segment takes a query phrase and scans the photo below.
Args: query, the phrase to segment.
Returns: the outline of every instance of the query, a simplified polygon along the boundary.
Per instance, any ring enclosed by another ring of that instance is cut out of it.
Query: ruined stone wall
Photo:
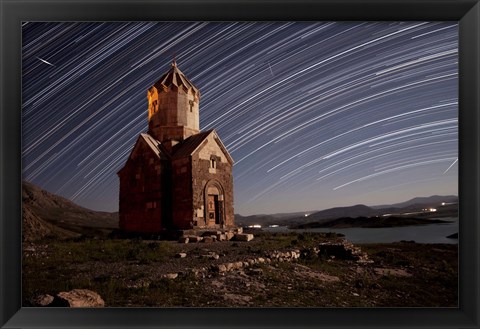
[[[157,233],[161,231],[162,227],[162,219],[168,222],[168,217],[171,212],[169,205],[170,201],[163,188],[169,185],[169,167],[168,163],[157,158],[152,152],[148,150],[144,144],[140,144],[134,152],[133,157],[129,159],[125,167],[119,172],[120,184],[119,207],[119,225],[121,230],[129,232],[148,233]]]

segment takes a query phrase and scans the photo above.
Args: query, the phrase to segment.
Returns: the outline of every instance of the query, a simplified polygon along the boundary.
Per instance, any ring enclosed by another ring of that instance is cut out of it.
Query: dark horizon
[[[410,201],[417,198],[421,198],[444,197],[458,197],[458,195],[431,195],[429,196],[419,196],[413,197],[403,201],[396,201],[391,203],[383,204],[360,204],[340,205],[332,207],[319,209],[302,210],[285,212],[258,213],[249,215],[243,215],[238,212],[234,212],[235,215],[239,215],[243,217],[262,215],[275,215],[279,214],[300,213],[310,213],[322,211],[334,208],[341,208],[357,206],[377,207],[380,206],[389,206]],[[83,207],[89,210],[97,211],[99,212],[118,213],[118,211],[106,211],[89,208],[82,206]],[[52,194],[57,195],[53,192],[43,188],[31,182],[25,181],[24,182],[32,184]],[[64,197],[66,199],[80,206],[74,201]]]

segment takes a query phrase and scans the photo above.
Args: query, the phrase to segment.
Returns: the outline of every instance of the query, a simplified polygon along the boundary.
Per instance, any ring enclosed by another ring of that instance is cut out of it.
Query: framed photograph
[[[337,3],[322,1],[145,1],[16,2],[2,0],[1,213],[1,241],[0,322],[2,328],[45,327],[193,327],[419,327],[478,328],[479,147],[480,6],[477,1],[344,1]]]

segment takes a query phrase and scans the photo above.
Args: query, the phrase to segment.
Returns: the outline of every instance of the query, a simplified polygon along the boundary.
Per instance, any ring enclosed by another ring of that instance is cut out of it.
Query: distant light
[[[274,228],[279,227],[279,225],[269,225],[269,227]]]
[[[255,225],[249,225],[248,228],[261,228],[262,226],[258,224],[253,224]]]
[[[438,210],[434,208],[432,208],[427,209],[431,212],[435,212]]]
[[[308,214],[303,215],[306,217],[307,217],[310,215]]]
[[[441,205],[444,206],[447,204],[444,202],[442,202]]]

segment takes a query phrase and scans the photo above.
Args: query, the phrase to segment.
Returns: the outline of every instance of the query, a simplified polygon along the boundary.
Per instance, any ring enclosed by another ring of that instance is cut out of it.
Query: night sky
[[[117,211],[119,182],[116,173],[124,164],[139,134],[147,131],[147,89],[168,70],[174,55],[180,69],[200,90],[200,126],[202,130],[215,128],[235,161],[234,174],[235,213],[251,214],[319,210],[331,207],[361,204],[374,205],[399,202],[419,196],[458,194],[458,26],[456,22],[324,22],[209,23],[204,22],[166,23],[139,22],[131,23],[33,23],[23,23],[22,98],[23,179],[93,210]]]

